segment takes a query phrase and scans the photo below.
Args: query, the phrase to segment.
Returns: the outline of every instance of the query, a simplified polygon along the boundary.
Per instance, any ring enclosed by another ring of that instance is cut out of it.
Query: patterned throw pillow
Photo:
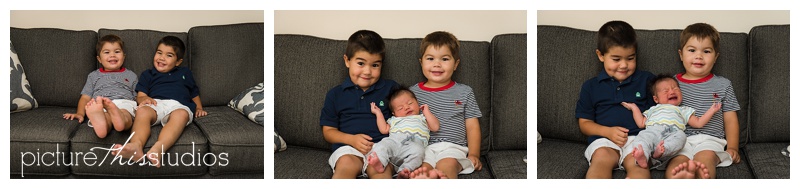
[[[229,106],[230,107],[246,116],[252,121],[262,126],[263,126],[264,106],[264,101],[263,83],[259,83],[259,84],[253,87],[247,89],[235,97],[230,101]]]
[[[11,44],[10,56],[11,64],[10,63],[11,70],[10,83],[11,93],[11,113],[18,112],[29,110],[38,107],[38,103],[31,93],[31,87],[26,77],[26,75],[15,50],[13,44]]]
[[[287,149],[287,145],[283,138],[278,135],[277,132],[274,132],[274,145],[275,143],[274,151],[283,151]]]

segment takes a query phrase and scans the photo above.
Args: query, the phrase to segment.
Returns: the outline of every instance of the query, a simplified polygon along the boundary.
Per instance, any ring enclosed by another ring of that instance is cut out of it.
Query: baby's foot
[[[642,147],[641,143],[638,147],[634,147],[632,154],[638,166],[639,166],[643,168],[647,168],[648,166],[647,161],[647,157],[646,157],[642,148]]]
[[[144,156],[142,155],[144,154],[141,148],[138,148],[136,144],[132,143],[129,143],[124,146],[120,144],[115,144],[113,148],[112,155],[119,156],[134,162],[138,162],[142,161]]]
[[[87,117],[92,125],[96,134],[100,138],[106,138],[109,129],[103,108],[102,102],[97,102],[99,98],[89,100],[85,107]]]
[[[653,154],[653,158],[660,158],[664,153],[665,152],[664,141],[662,140],[656,147],[656,148]]]
[[[377,156],[376,152],[371,152],[367,158],[368,162],[368,164],[374,168],[377,172],[382,173],[385,171],[385,168]]]
[[[113,126],[116,131],[123,131],[125,128],[125,122],[123,117],[122,112],[110,99],[103,97],[102,100],[104,108],[106,109],[110,116]]]

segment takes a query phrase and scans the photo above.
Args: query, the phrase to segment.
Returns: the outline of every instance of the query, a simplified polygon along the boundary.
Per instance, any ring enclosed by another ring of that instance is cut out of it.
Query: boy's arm
[[[438,132],[438,131],[440,127],[440,123],[438,119],[430,111],[428,105],[422,105],[421,108],[423,110],[423,114],[425,117],[428,127],[431,132]]]
[[[322,128],[323,136],[327,142],[334,144],[339,143],[350,145],[363,154],[365,154],[370,151],[373,144],[371,141],[372,139],[371,137],[365,134],[358,134],[354,135],[345,133],[338,130],[338,128],[330,126],[323,126]]]
[[[481,139],[481,135],[480,124],[478,118],[467,118],[466,121],[467,147],[468,145],[468,159],[470,159],[475,167],[475,170],[481,170],[482,166],[479,159],[480,155]]]
[[[388,134],[390,130],[390,126],[386,121],[385,117],[383,115],[382,111],[376,106],[374,102],[372,102],[371,105],[371,112],[376,115],[376,120],[378,128],[381,134]]]
[[[687,123],[692,127],[695,128],[701,128],[708,123],[715,113],[720,110],[721,106],[721,103],[719,103],[715,102],[706,112],[703,116],[699,117],[693,114],[689,119]],[[737,129],[738,127],[738,119],[737,121]],[[737,131],[738,133],[738,128]]]
[[[736,111],[729,111],[727,112],[723,112],[723,121],[725,133],[726,134],[727,146],[726,152],[730,154],[734,163],[740,163],[740,157],[738,153],[739,147],[738,148],[739,142],[739,126],[738,117]]]
[[[69,113],[63,114],[64,118],[69,120],[78,119],[78,120],[80,124],[84,120],[85,114],[85,107],[89,100],[91,100],[91,97],[87,95],[83,94],[82,94],[77,107],[76,113]]]
[[[627,140],[627,134],[629,130],[623,127],[617,126],[609,127],[598,124],[592,120],[587,119],[583,118],[578,119],[580,129],[583,134],[589,136],[601,136],[606,138],[610,140],[619,146],[623,146]]]
[[[202,117],[207,115],[207,112],[203,110],[203,108],[199,95],[191,99],[196,105],[195,117],[197,118]]]
[[[639,128],[645,128],[645,124],[647,119],[645,116],[644,117],[641,111],[635,103],[622,102],[621,104],[628,109],[632,111],[634,120],[635,122]]]

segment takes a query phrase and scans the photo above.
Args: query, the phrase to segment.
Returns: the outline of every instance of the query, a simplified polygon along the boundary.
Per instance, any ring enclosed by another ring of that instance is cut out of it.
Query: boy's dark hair
[[[679,83],[677,79],[675,79],[672,75],[666,74],[660,74],[648,81],[648,88],[652,94],[652,95],[656,95],[657,91],[656,90],[656,84],[666,80],[672,80],[676,82],[677,83]]]
[[[610,21],[601,26],[601,27],[598,31],[598,37],[597,50],[600,50],[601,55],[607,53],[611,47],[620,46],[624,48],[628,48],[631,47],[635,49],[637,48],[637,37],[634,29],[631,25],[626,22],[622,21]]]
[[[691,37],[695,37],[698,39],[710,39],[712,43],[715,52],[719,54],[719,45],[720,35],[718,31],[712,26],[708,24],[704,23],[696,23],[686,27],[680,34],[680,39],[681,45],[679,50],[683,49],[683,48]]]
[[[368,30],[359,30],[351,35],[348,40],[345,54],[348,59],[352,59],[355,53],[359,51],[365,51],[371,54],[378,54],[381,56],[381,60],[385,58],[385,44],[382,37],[374,31]]]
[[[460,60],[459,50],[460,46],[459,40],[452,34],[448,32],[444,31],[436,31],[425,36],[421,43],[420,48],[420,57],[424,56],[426,49],[430,46],[437,48],[443,47],[444,46],[448,48],[451,52],[455,60]]]
[[[112,34],[111,34],[103,36],[99,39],[96,45],[96,52],[98,56],[100,55],[103,45],[105,45],[107,43],[118,43],[124,54],[125,48],[124,43],[120,37],[116,35]]]
[[[389,106],[390,111],[393,111],[392,103],[391,102],[395,99],[402,94],[407,93],[411,94],[412,99],[416,99],[416,97],[414,93],[407,87],[403,86],[400,86],[395,88],[394,89],[388,98],[389,100]]]
[[[173,36],[164,36],[158,43],[156,49],[159,45],[164,44],[164,45],[172,47],[176,54],[177,58],[177,60],[179,60],[183,59],[185,51],[185,46],[183,42],[180,38]]]

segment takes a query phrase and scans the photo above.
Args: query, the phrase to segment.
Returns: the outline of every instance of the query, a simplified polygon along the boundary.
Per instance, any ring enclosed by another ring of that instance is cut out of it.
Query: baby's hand
[[[375,104],[375,102],[371,102],[373,103],[370,103],[371,107],[371,112],[374,114],[382,114],[382,112]]]
[[[714,113],[715,113],[721,109],[721,102],[716,102],[716,100],[708,110],[707,112],[709,112],[713,114]]]
[[[421,105],[420,108],[421,112],[422,110],[424,114],[429,114],[431,113],[428,105],[426,103],[425,105]]]
[[[625,108],[629,110],[637,109],[639,108],[635,105],[637,104],[625,102],[621,102],[621,105],[625,107]]]

